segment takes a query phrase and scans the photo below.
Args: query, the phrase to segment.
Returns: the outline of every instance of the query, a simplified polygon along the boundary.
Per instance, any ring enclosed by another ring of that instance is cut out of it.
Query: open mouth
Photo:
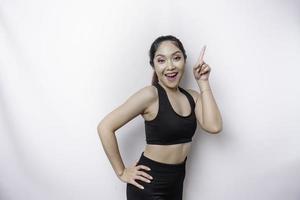
[[[166,76],[168,80],[172,81],[176,79],[178,72],[173,72],[175,73],[169,73],[164,75]]]

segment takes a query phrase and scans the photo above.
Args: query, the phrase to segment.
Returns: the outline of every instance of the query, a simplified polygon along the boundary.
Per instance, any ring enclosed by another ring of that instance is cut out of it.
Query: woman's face
[[[166,86],[170,88],[175,88],[178,86],[181,79],[184,73],[185,66],[185,62],[183,54],[179,48],[170,41],[165,41],[161,43],[159,47],[155,53],[154,60],[154,69],[157,75],[158,79],[158,81],[162,83]]]

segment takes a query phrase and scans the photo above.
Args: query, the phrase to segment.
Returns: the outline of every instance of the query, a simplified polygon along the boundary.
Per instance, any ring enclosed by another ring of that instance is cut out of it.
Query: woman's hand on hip
[[[152,170],[150,168],[144,165],[137,165],[138,162],[136,162],[133,166],[125,168],[121,176],[118,178],[122,179],[120,180],[126,183],[129,183],[141,189],[144,189],[144,187],[138,183],[137,184],[136,179],[143,181],[147,183],[150,183],[153,178],[152,176],[151,176],[147,173],[141,170],[142,168],[148,171]]]

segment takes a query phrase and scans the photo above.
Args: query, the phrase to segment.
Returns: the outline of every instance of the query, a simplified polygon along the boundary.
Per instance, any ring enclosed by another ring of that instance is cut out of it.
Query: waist
[[[183,162],[190,150],[191,146],[191,142],[187,142],[187,143],[176,144],[168,145],[146,144],[146,146],[144,152],[145,155],[155,161],[170,164],[175,164]]]

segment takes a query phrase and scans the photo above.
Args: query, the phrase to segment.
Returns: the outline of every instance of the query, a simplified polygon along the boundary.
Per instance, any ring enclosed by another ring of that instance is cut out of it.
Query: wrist
[[[204,92],[212,92],[212,90],[210,89],[204,89],[200,91],[202,95]]]
[[[210,90],[211,90],[210,85],[208,80],[198,80],[197,82],[201,92],[203,91]]]

